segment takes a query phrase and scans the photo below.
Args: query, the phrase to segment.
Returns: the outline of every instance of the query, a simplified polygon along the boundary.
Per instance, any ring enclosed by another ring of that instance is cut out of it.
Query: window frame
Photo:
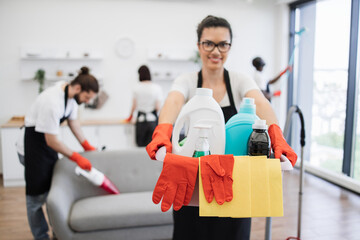
[[[356,127],[360,127],[360,126],[356,126],[357,104],[358,85],[357,78],[357,67],[358,49],[359,27],[359,4],[360,0],[351,0],[350,33],[349,54],[348,73],[348,82],[346,106],[345,128],[344,135],[343,157],[342,168],[342,172],[349,177],[353,177],[354,173],[355,155],[355,147]],[[289,28],[290,35],[289,42],[289,53],[293,53],[295,46],[295,39],[296,9],[300,8],[308,4],[316,4],[316,0],[300,0],[289,4],[290,11]],[[288,79],[287,108],[288,110],[294,103],[294,76],[292,71]],[[291,136],[289,139],[291,145]]]

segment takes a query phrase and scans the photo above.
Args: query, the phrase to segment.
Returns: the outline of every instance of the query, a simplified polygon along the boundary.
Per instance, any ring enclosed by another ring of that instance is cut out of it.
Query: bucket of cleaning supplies
[[[225,154],[232,154],[236,156],[248,155],[248,140],[253,130],[252,127],[256,119],[260,119],[256,115],[256,106],[253,98],[244,98],[240,106],[239,112],[235,115],[229,119],[225,126],[226,139]]]
[[[195,96],[193,97],[183,106],[175,123],[172,138],[172,151],[174,154],[191,157],[194,154],[196,142],[200,135],[200,129],[195,126],[204,125],[210,126],[207,134],[211,154],[224,154],[225,148],[225,123],[223,113],[219,105],[212,96],[212,90],[205,88],[197,88]],[[185,127],[186,139],[181,147],[179,143],[179,139],[180,131]]]

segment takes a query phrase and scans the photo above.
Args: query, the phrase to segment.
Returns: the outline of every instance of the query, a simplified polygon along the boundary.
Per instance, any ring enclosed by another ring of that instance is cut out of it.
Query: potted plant
[[[45,70],[41,69],[40,69],[35,73],[34,80],[38,81],[39,85],[39,93],[41,93],[44,89],[45,74]]]
[[[200,55],[199,51],[195,50],[197,51],[194,51],[194,53],[193,57],[189,58],[191,59],[189,60],[193,62],[201,68],[201,64],[202,64]]]

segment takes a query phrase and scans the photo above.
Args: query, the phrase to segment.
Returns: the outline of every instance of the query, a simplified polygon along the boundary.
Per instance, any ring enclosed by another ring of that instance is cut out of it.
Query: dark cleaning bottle
[[[210,147],[208,139],[208,132],[211,128],[211,126],[209,125],[202,124],[200,125],[196,125],[195,128],[199,129],[199,134],[195,144],[195,150],[193,156],[194,157],[200,157],[208,155],[210,155]]]
[[[253,130],[248,141],[248,155],[253,156],[257,156],[264,155],[268,157],[269,159],[270,155],[270,139],[267,130],[266,120],[255,120],[255,122],[252,126]]]

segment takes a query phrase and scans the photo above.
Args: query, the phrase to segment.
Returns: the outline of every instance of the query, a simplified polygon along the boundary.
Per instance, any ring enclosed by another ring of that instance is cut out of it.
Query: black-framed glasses
[[[228,51],[229,51],[230,47],[231,47],[231,43],[226,42],[222,42],[218,43],[217,44],[211,41],[202,41],[204,42],[200,42],[200,43],[205,51],[210,52],[211,52],[217,47],[220,52],[224,53]]]

